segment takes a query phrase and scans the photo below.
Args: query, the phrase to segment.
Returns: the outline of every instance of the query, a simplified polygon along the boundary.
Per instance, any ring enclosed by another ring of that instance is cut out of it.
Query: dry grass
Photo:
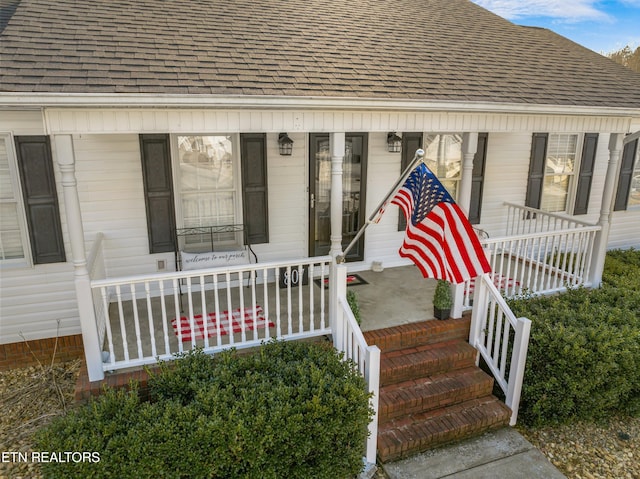
[[[50,422],[54,417],[64,414],[73,403],[75,387],[80,367],[81,361],[77,360],[65,363],[55,363],[55,350],[51,362],[44,364],[38,361],[38,365],[0,372],[0,451],[30,453],[32,449],[33,439],[35,432]],[[40,478],[39,465],[29,462],[0,463],[0,478],[8,477],[15,478]]]

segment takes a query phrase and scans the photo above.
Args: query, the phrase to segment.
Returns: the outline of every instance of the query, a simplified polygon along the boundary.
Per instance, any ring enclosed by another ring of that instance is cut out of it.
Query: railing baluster
[[[166,302],[164,285],[164,281],[159,281],[160,295],[161,304],[162,320],[163,333],[165,348],[164,354],[170,354],[170,350],[168,330],[167,321],[168,320],[167,315]]]
[[[222,342],[221,331],[221,323],[220,308],[219,287],[218,274],[213,274],[214,300],[214,309],[217,320],[216,321],[216,333],[217,345],[221,346]]]
[[[309,318],[310,330],[312,333],[315,329],[315,323],[314,314],[315,310],[314,293],[314,279],[313,281],[314,273],[314,265],[315,264],[311,263],[308,268],[308,275],[309,297]],[[322,283],[320,287],[323,287]]]
[[[276,312],[276,338],[279,339],[282,337],[281,325],[280,296],[280,288],[278,279],[279,277],[279,269],[277,266],[275,269],[275,290]]]
[[[203,274],[200,277],[201,309],[201,315],[203,322],[203,332],[204,348],[210,348],[209,339],[209,324],[210,320],[206,304],[205,284],[206,278]]]
[[[108,298],[107,291],[108,291],[107,287],[100,288],[103,304],[103,308],[105,316],[105,321],[107,337],[109,353],[109,362],[112,366],[115,362],[115,351],[113,341],[113,337],[111,325],[111,320],[109,310]]]
[[[320,319],[320,330],[324,330],[326,325],[325,320],[325,286],[324,288],[325,280],[325,275],[326,267],[324,262],[321,266],[320,289],[320,295],[321,297],[320,302],[321,306]]]
[[[509,321],[505,319],[503,329],[502,350],[500,354],[500,366],[499,370],[502,376],[504,377],[506,373],[506,363],[507,359],[509,342],[510,332],[510,325]]]
[[[194,312],[193,304],[192,287],[192,278],[188,276],[187,281],[187,285],[188,305],[189,317],[188,315],[189,320],[191,335],[191,349],[196,348],[196,332]]]
[[[153,357],[157,357],[157,351],[156,347],[155,334],[154,321],[151,301],[150,288],[149,282],[145,281],[144,285],[145,289],[146,301],[148,318],[149,328],[149,332],[151,343],[151,353]]]
[[[268,269],[264,267],[263,272],[263,298],[264,304],[263,309],[265,320],[265,337],[267,340],[270,339],[270,334],[269,321],[270,323],[269,314],[268,286]]]
[[[176,327],[178,339],[178,352],[183,354],[183,339],[181,321],[181,312],[180,308],[181,304],[179,280],[174,278],[172,281],[174,296],[174,305],[175,313]]]
[[[298,303],[299,319],[298,332],[300,333],[304,332],[303,317],[303,310],[304,306],[303,301],[303,270],[301,265],[297,265],[298,277]],[[311,310],[311,304],[310,307]]]
[[[132,304],[134,319],[134,325],[136,337],[136,341],[138,353],[138,359],[142,359],[143,355],[140,327],[139,320],[139,315],[137,303],[137,299],[135,289],[135,284],[130,284],[130,290],[132,298],[131,300]]]
[[[291,266],[287,266],[286,273],[286,277],[289,279],[286,283],[287,299],[287,329],[288,335],[292,335],[293,331],[292,330],[292,312],[291,279]]]
[[[231,277],[230,272],[225,272],[226,287],[226,291],[227,303],[226,307],[227,311],[227,333],[229,340],[230,345],[235,343],[233,328],[232,322],[233,323],[232,313],[233,309],[232,303],[231,288]]]
[[[128,341],[127,340],[126,325],[124,319],[124,314],[123,310],[122,297],[120,285],[116,285],[116,293],[118,305],[119,318],[120,322],[121,336],[124,355],[125,361],[129,361]]]
[[[252,313],[253,323],[253,337],[254,341],[258,341],[258,318],[257,311],[256,288],[256,271],[251,269],[250,276],[251,297],[252,303],[252,307],[253,315]],[[269,329],[267,325],[265,325],[265,329]]]
[[[245,312],[244,296],[243,285],[243,273],[238,271],[238,288],[240,307],[240,320],[241,336],[241,340],[243,343],[246,342],[246,335]],[[233,328],[232,331],[230,334],[233,334]],[[229,315],[232,317],[232,314]]]

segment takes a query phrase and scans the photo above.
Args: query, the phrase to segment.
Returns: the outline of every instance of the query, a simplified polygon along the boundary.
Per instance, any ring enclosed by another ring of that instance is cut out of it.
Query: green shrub
[[[510,305],[516,316],[525,316],[532,320],[531,336],[525,373],[519,417],[524,422],[530,425],[565,422],[574,419],[602,419],[617,413],[636,414],[640,412],[640,299],[640,258],[637,251],[615,252],[607,257],[602,288],[591,290],[582,288],[572,289],[560,295],[511,300]]]
[[[272,341],[254,353],[242,355],[234,351],[223,352],[211,358],[198,350],[184,355],[171,366],[166,364],[148,380],[153,402],[141,403],[135,393],[109,392],[89,405],[58,420],[40,434],[37,445],[44,450],[87,450],[101,452],[101,461],[97,464],[46,465],[46,477],[96,477],[297,478],[345,478],[355,475],[361,469],[368,424],[372,414],[365,382],[353,363],[345,361],[329,344],[281,342]]]
[[[347,290],[346,298],[358,325],[361,325],[361,314],[357,294],[351,290]]]

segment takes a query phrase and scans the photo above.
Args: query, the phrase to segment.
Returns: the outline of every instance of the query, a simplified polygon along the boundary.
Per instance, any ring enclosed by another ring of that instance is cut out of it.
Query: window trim
[[[233,172],[234,176],[233,180],[234,202],[234,224],[244,224],[242,179],[241,158],[241,146],[239,133],[221,133],[217,132],[199,133],[174,133],[170,134],[170,146],[171,156],[175,221],[176,228],[185,228],[182,200],[182,191],[180,187],[181,174],[180,167],[178,137],[185,136],[229,136],[231,139],[231,143],[233,151]],[[227,246],[243,245],[244,241],[242,232],[238,232],[234,241],[225,241],[220,244]]]
[[[9,173],[12,190],[15,200],[17,211],[18,223],[23,251],[23,258],[0,259],[0,268],[11,268],[34,267],[30,238],[27,223],[23,194],[23,186],[21,182],[17,161],[17,153],[15,149],[15,139],[12,132],[0,131],[0,138],[4,139],[8,160]]]

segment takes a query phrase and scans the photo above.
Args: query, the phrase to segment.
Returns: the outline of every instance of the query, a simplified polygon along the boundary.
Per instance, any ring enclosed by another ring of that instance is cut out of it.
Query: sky
[[[640,46],[640,0],[597,1],[593,0],[471,0],[477,4],[519,25],[534,26],[547,28],[601,54],[607,54],[621,49],[628,45],[633,49]]]

